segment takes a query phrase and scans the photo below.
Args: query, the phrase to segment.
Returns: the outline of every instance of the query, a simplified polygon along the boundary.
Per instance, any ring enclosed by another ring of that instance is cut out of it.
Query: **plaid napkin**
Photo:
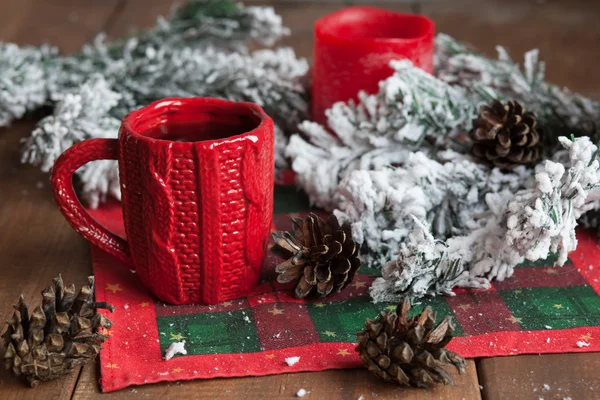
[[[118,306],[110,317],[114,325],[101,353],[101,385],[105,392],[145,383],[218,377],[253,376],[303,371],[360,367],[362,363],[354,351],[357,332],[362,329],[366,318],[374,318],[382,309],[395,309],[395,303],[372,304],[367,288],[379,272],[363,267],[351,285],[341,293],[325,299],[295,299],[290,289],[294,286],[277,284],[274,268],[278,261],[272,254],[267,257],[261,283],[251,295],[216,305],[173,306],[159,302],[146,291],[134,273],[100,250],[92,248],[92,261],[96,278],[98,299]],[[595,235],[579,231],[579,247],[565,267],[552,267],[554,255],[542,262],[524,264],[517,268],[513,277],[503,282],[495,282],[490,290],[456,290],[455,297],[435,297],[421,302],[433,307],[440,319],[445,315],[452,315],[457,326],[456,337],[447,347],[465,357],[480,357],[535,353],[587,352],[600,350],[600,252]],[[309,213],[308,200],[292,186],[276,186],[274,230],[290,230],[292,215],[301,217]],[[124,234],[119,203],[111,203],[91,212],[92,216],[118,234]],[[170,343],[186,340],[187,355],[178,355],[167,362],[162,358]],[[290,366],[284,360],[289,357],[301,357],[297,363]],[[411,312],[416,313],[422,308],[416,305]]]

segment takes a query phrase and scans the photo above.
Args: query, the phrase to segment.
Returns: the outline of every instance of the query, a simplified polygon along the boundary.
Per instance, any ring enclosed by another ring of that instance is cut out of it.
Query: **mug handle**
[[[88,162],[102,159],[117,160],[119,156],[119,144],[118,139],[95,138],[82,141],[70,147],[56,160],[52,170],[51,182],[55,199],[60,210],[71,226],[88,241],[102,250],[115,257],[124,264],[128,266],[133,266],[127,241],[107,229],[101,225],[89,215],[77,197],[73,186],[72,177],[75,171]]]

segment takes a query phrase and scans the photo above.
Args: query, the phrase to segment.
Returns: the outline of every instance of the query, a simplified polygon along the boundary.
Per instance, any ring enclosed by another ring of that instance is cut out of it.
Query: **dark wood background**
[[[99,373],[97,364],[88,365],[70,376],[29,389],[3,369],[0,373],[0,400],[28,398],[36,399],[147,398],[260,399],[293,398],[298,389],[303,388],[310,392],[306,399],[404,399],[430,398],[451,399],[561,399],[569,397],[575,400],[600,398],[600,354],[589,354],[530,355],[469,360],[467,374],[456,378],[456,385],[424,391],[394,387],[378,381],[365,370],[341,370],[260,377],[165,383],[125,389],[113,394],[101,395],[97,382]],[[469,42],[489,55],[494,55],[496,43],[508,47],[513,58],[521,60],[524,51],[538,46],[546,63],[548,80],[600,100],[600,0],[433,0],[417,2],[398,1],[362,2],[398,10],[425,14],[436,20],[437,30]],[[48,176],[19,162],[20,139],[30,133],[36,122],[31,119],[14,123],[12,127],[0,129],[0,320],[5,321],[12,312],[11,306],[22,292],[27,301],[39,302],[39,292],[60,272],[67,282],[82,285],[91,271],[88,246],[65,222],[55,206],[48,183]],[[65,52],[73,52],[100,31],[106,31],[111,38],[126,34],[136,27],[151,26],[158,15],[167,13],[173,2],[169,0],[1,0],[0,5],[0,40],[25,44],[52,43]],[[354,2],[280,1],[250,1],[246,4],[273,4],[293,33],[282,42],[295,48],[299,56],[312,58],[312,23],[317,18]]]

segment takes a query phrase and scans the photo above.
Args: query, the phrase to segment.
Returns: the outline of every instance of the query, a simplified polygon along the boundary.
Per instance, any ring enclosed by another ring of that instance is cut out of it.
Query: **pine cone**
[[[524,111],[523,107],[517,102],[510,101],[505,105],[495,99],[490,105],[481,106],[479,117],[474,120],[470,136],[473,141],[472,154],[479,159],[489,162],[502,169],[510,169],[518,165],[524,165],[536,163],[542,154],[542,131],[537,125],[537,120],[533,113]]]
[[[358,246],[352,239],[351,228],[349,224],[340,225],[336,217],[332,213],[326,221],[311,213],[303,220],[299,218],[293,218],[293,232],[278,232],[271,234],[276,245],[272,249],[276,255],[288,259],[277,266],[278,282],[285,283],[299,280],[295,289],[295,296],[302,299],[313,291],[324,297],[332,293],[338,293],[352,281],[356,272],[360,266],[360,261],[358,257]]]
[[[11,319],[7,321],[8,329],[3,335],[6,351],[4,355],[6,370],[12,370],[15,375],[25,377],[31,387],[36,387],[40,382],[54,379],[70,372],[76,367],[84,364],[98,355],[101,344],[108,338],[98,331],[103,328],[109,328],[112,324],[107,318],[97,312],[98,307],[113,311],[114,307],[94,301],[94,277],[89,277],[90,286],[84,286],[76,295],[75,284],[64,289],[62,277],[53,279],[53,284],[42,292],[42,305],[35,308],[30,317],[28,308],[22,295],[14,306],[15,311]]]
[[[430,307],[426,307],[419,316],[407,318],[410,308],[410,301],[406,297],[403,302],[398,305],[396,312],[383,311],[376,321],[366,320],[366,329],[358,334],[358,344],[356,350],[370,371],[386,381],[403,385],[421,387],[429,387],[436,383],[453,384],[453,379],[441,366],[453,364],[462,375],[465,369],[465,360],[458,355],[443,348],[451,341],[454,326],[451,322],[451,317],[447,316],[438,326],[434,328],[436,316]]]

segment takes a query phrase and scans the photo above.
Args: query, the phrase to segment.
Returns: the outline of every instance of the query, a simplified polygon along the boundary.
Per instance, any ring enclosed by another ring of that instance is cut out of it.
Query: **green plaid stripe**
[[[376,305],[372,303],[368,297],[360,297],[346,301],[331,303],[321,302],[307,305],[308,311],[318,333],[321,342],[356,342],[356,333],[364,327],[364,321],[368,318],[375,319],[383,306],[384,309],[386,305]]]
[[[558,254],[549,254],[547,258],[545,260],[531,261],[527,261],[517,266],[516,268],[526,268],[530,267],[549,266],[554,265],[554,264],[558,258]]]
[[[575,286],[566,288],[545,287],[541,288],[525,288],[512,290],[500,291],[501,296],[515,317],[519,319],[522,328],[528,330],[544,330],[548,326],[554,329],[563,329],[584,326],[600,326],[600,298],[590,286]]]
[[[275,185],[274,196],[275,200],[274,205],[274,214],[287,214],[301,212],[306,212],[310,210],[309,201],[308,197],[305,192],[299,191],[294,185]]]
[[[163,353],[171,343],[185,340],[188,354],[214,354],[256,352],[261,350],[256,329],[256,325],[250,310],[238,310],[228,312],[206,313],[183,315],[177,315],[157,318],[161,349]]]

